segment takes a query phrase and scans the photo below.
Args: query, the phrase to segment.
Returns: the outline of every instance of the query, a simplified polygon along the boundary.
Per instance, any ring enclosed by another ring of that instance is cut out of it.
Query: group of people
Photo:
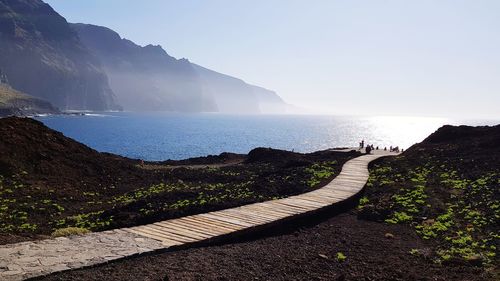
[[[390,152],[394,152],[399,153],[400,151],[400,150],[399,146],[394,147],[390,146]],[[405,151],[403,150],[405,149],[401,149],[401,152]]]
[[[374,147],[374,145],[372,144],[367,144],[365,148],[365,142],[363,139],[359,144],[359,149],[363,149],[364,147],[367,154],[369,154],[374,150],[379,150],[379,146]],[[403,152],[404,150],[399,148],[399,146],[393,147],[394,146],[390,146],[389,151],[399,153],[400,151]],[[384,147],[384,151],[387,151],[387,147]]]
[[[370,146],[370,144],[366,145],[366,149],[365,146],[365,142],[363,139],[359,144],[359,148],[361,149],[365,148],[367,154],[368,154],[373,150],[378,150],[379,148],[378,146],[375,148],[372,143]]]

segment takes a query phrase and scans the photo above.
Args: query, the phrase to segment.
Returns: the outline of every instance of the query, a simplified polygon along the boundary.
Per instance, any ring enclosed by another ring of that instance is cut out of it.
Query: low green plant
[[[409,252],[410,254],[415,256],[420,254],[420,251],[417,249],[411,249]]]
[[[75,227],[67,227],[65,228],[57,229],[50,235],[53,237],[63,237],[77,235],[83,235],[91,232],[91,231],[85,228]]]
[[[391,218],[385,220],[385,222],[393,224],[408,222],[413,220],[413,217],[405,212],[394,212]]]
[[[341,252],[337,252],[336,255],[336,257],[337,261],[341,263],[345,261],[347,257],[346,256],[345,254]]]
[[[334,170],[331,166],[335,165],[337,161],[329,161],[331,162],[316,163],[312,165],[304,170],[307,173],[311,175],[311,177],[307,182],[308,186],[310,187],[314,187],[319,184],[322,180],[327,179],[333,176],[334,174]]]
[[[365,196],[363,197],[359,200],[358,210],[359,208],[360,210],[364,208],[367,203],[368,205],[369,201],[368,197]]]

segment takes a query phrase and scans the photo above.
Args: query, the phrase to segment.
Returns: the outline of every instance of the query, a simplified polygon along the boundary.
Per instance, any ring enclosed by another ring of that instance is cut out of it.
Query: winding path
[[[324,187],[314,191],[282,199],[246,205],[239,207],[163,221],[147,225],[93,233],[86,235],[25,242],[0,246],[0,280],[22,280],[27,278],[46,275],[51,273],[94,265],[135,255],[160,250],[170,249],[174,247],[187,246],[197,243],[219,241],[228,237],[261,229],[271,225],[311,213],[351,198],[362,190],[369,176],[368,163],[380,157],[396,154],[378,150],[373,154],[360,156],[345,163],[340,174]]]

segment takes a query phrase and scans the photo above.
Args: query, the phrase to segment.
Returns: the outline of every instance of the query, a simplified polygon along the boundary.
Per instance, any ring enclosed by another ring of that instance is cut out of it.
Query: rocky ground
[[[361,199],[326,211],[317,216],[297,220],[250,237],[242,237],[226,243],[132,258],[95,267],[54,274],[40,280],[126,280],[132,278],[143,280],[500,280],[498,270],[500,178],[500,127],[459,127],[445,126],[398,157],[382,159],[370,165],[371,175]],[[114,155],[99,153],[71,140],[33,120],[11,118],[0,120],[0,150],[10,152],[0,154],[0,211],[1,241],[5,243],[43,237],[55,229],[73,226],[95,230],[138,224],[193,213],[234,206],[299,193],[317,188],[337,174],[345,160],[357,156],[356,152],[344,154],[327,151],[310,154],[299,154],[269,149],[257,149],[246,155],[223,154],[218,156],[186,160],[144,163]]]
[[[446,126],[420,144],[407,151],[403,156],[376,162],[372,165],[371,177],[367,185],[365,197],[361,198],[360,218],[392,224],[404,224],[414,229],[422,239],[435,242],[437,246],[429,253],[424,249],[414,249],[412,254],[425,256],[439,263],[463,262],[476,265],[493,264],[498,263],[500,208],[500,126],[489,128],[456,127]]]
[[[325,151],[308,154],[302,154],[263,148],[253,150],[247,155],[224,153],[218,156],[210,156],[179,161],[145,162],[95,151],[52,130],[35,120],[24,118],[5,118],[0,120],[0,201],[0,244],[9,243],[47,237],[57,230],[72,227],[94,231],[137,225],[192,214],[227,208],[301,193],[319,188],[339,173],[343,163],[360,154],[356,152],[349,153]]]
[[[253,237],[229,242],[224,245],[188,249],[134,258],[92,268],[56,274],[41,280],[123,280],[132,277],[144,280],[499,280],[498,261],[498,248],[499,238],[498,219],[500,152],[497,146],[500,142],[500,126],[490,128],[444,127],[420,144],[413,147],[399,157],[383,159],[373,164],[371,168],[372,174],[358,206],[352,205],[328,211],[317,217],[304,219]]]

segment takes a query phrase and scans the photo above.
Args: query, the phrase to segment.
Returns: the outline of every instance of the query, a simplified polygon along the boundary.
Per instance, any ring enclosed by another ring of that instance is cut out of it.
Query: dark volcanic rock
[[[22,171],[26,171],[30,173],[55,176],[80,178],[91,175],[106,175],[105,170],[111,166],[115,165],[115,169],[123,164],[115,159],[122,159],[121,157],[100,153],[84,145],[66,137],[61,133],[50,129],[40,122],[29,118],[8,117],[0,119],[0,134],[2,137],[0,141],[0,175],[8,175]]]
[[[114,100],[114,95],[108,84],[108,80],[97,58],[91,54],[81,42],[77,34],[70,27],[64,18],[54,11],[50,6],[39,0],[0,0],[0,62],[0,66],[9,77],[11,86],[30,95],[44,99],[62,109],[99,110],[119,109]]]
[[[478,161],[475,165],[483,165],[486,167],[491,159],[490,154],[494,155],[500,152],[500,125],[492,126],[480,126],[476,127],[466,126],[453,126],[447,125],[442,127],[428,137],[422,142],[411,147],[404,153],[410,156],[416,156],[425,152],[431,151],[435,154],[444,157],[452,157],[460,155],[464,158],[484,159],[484,162]]]
[[[249,152],[247,161],[248,163],[263,162],[275,161],[279,159],[285,159],[289,158],[294,157],[294,153],[288,151],[269,148],[264,148],[260,147],[254,149]]]
[[[302,154],[281,150],[269,148],[256,148],[249,152],[246,162],[249,163],[274,163],[283,166],[290,167],[294,167],[305,166],[311,164],[310,160],[307,160],[305,156]]]
[[[210,155],[202,157],[195,157],[187,159],[181,160],[168,160],[157,163],[168,165],[197,165],[216,164],[239,163],[243,161],[247,155],[224,152],[218,155]]]
[[[472,127],[470,126],[457,126],[445,125],[432,134],[428,137],[421,143],[426,144],[434,144],[448,142],[452,143],[466,141],[466,142],[471,141],[475,139],[483,144],[496,145],[500,145],[500,125],[494,126],[493,127],[487,126]]]

